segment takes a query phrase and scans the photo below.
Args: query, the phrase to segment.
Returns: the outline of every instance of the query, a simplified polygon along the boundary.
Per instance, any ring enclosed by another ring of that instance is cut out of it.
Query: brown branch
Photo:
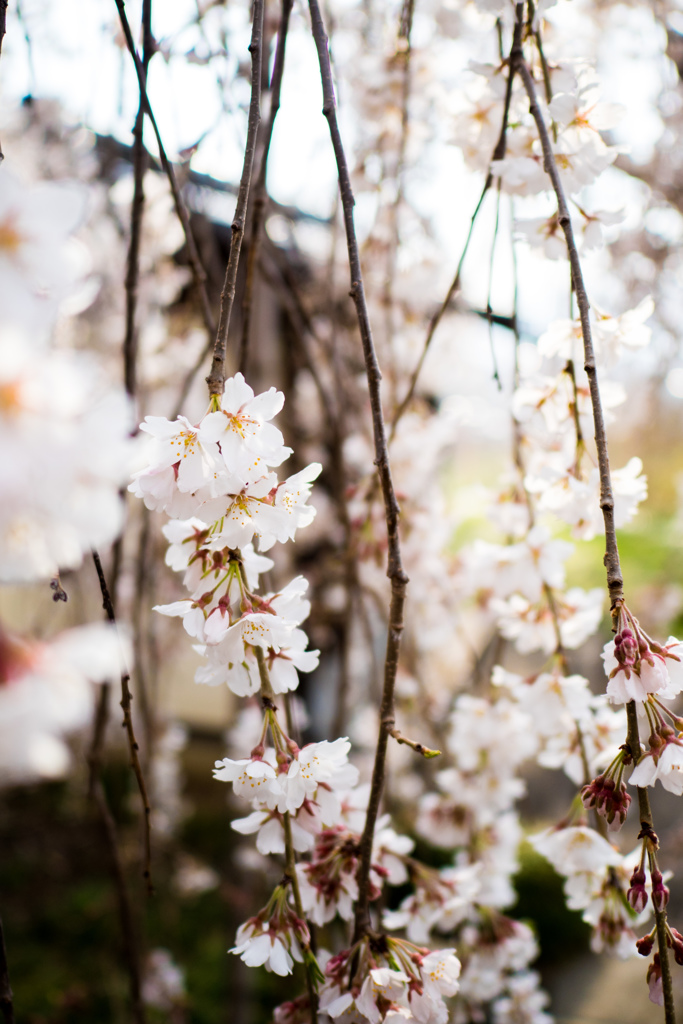
[[[436,331],[454,296],[459,287],[462,270],[472,237],[475,224],[487,193],[493,181],[491,166],[493,162],[504,158],[506,151],[506,141],[513,82],[517,68],[512,56],[521,46],[524,23],[523,6],[518,4],[516,10],[516,17],[512,45],[508,62],[509,67],[501,128],[500,133],[489,164],[486,180],[471,219],[469,229],[454,277],[443,301],[430,320],[427,333],[419,359],[411,375],[406,394],[397,408],[392,421],[390,440],[393,440],[399,422],[412,400],[419,376]]]
[[[9,973],[2,921],[0,917],[0,1010],[3,1016],[4,1024],[14,1024],[15,1020],[13,1006],[13,994],[10,983]],[[0,34],[0,43],[3,40]]]
[[[219,396],[224,392],[226,354],[228,333],[235,294],[237,273],[246,220],[253,164],[261,116],[260,111],[260,99],[262,71],[262,48],[264,9],[264,0],[254,0],[251,42],[249,48],[252,63],[251,80],[251,96],[248,119],[247,138],[242,172],[231,230],[230,250],[220,302],[219,322],[215,342],[211,369],[207,381],[210,397]]]
[[[612,608],[623,599],[623,585],[614,518],[614,505],[605,427],[595,361],[590,322],[590,308],[564,190],[553,152],[549,133],[539,106],[534,80],[526,63],[520,43],[514,55],[514,62],[528,95],[531,114],[536,124],[543,151],[545,171],[550,177],[558,201],[558,220],[565,236],[571,268],[573,285],[579,310],[584,346],[584,368],[588,377],[593,415],[600,481],[600,505],[605,523],[606,549],[604,561],[607,572],[607,582]],[[517,4],[518,9],[525,5]]]
[[[203,319],[208,332],[212,337],[215,332],[215,324],[206,287],[206,274],[201,262],[185,205],[181,195],[173,167],[168,159],[154,114],[147,94],[145,69],[137,54],[129,23],[125,11],[124,0],[115,0],[127,46],[134,62],[139,85],[140,94],[144,101],[145,111],[150,121],[156,138],[160,161],[169,181],[176,211],[184,232],[192,277],[199,296]]]
[[[124,356],[124,382],[127,393],[133,398],[136,393],[137,359],[138,337],[135,321],[139,276],[139,260],[143,210],[144,206],[144,176],[146,168],[146,153],[143,142],[143,131],[145,107],[145,101],[141,85],[138,111],[133,132],[134,137],[133,156],[134,190],[131,208],[130,237],[127,259],[127,268],[125,280],[125,333],[123,350]],[[143,32],[143,51],[142,66],[146,80],[149,65],[155,46],[151,30],[151,14],[152,0],[143,0],[142,20]]]
[[[103,833],[110,857],[110,866],[115,885],[123,943],[123,951],[128,971],[132,1013],[135,1024],[146,1024],[146,1014],[141,994],[141,976],[140,957],[137,933],[116,834],[116,826],[108,804],[101,780],[97,778],[93,792],[94,801],[98,812]]]
[[[533,77],[526,63],[520,43],[513,58],[527,93],[531,114],[536,124],[544,156],[544,169],[551,179],[558,203],[558,219],[564,234],[569,255],[573,286],[579,310],[584,346],[585,370],[589,380],[601,490],[600,502],[605,526],[606,548],[604,559],[612,611],[616,610],[623,600],[623,585],[614,518],[614,507],[608,450],[590,326],[590,310],[564,190],[553,152],[549,133],[539,106]],[[666,1024],[675,1024],[675,1011],[666,932],[666,910],[655,910],[657,937],[662,973]],[[628,723],[627,742],[635,765],[640,760],[641,750],[635,701],[629,701],[626,706]],[[647,789],[637,786],[641,825],[652,827],[652,816]],[[524,3],[516,5],[518,10],[524,7]]]
[[[121,676],[121,706],[123,713],[123,725],[126,730],[129,747],[131,767],[135,775],[143,807],[143,826],[145,850],[143,872],[149,895],[153,892],[151,877],[151,809],[139,757],[139,745],[135,736],[131,709],[132,695],[130,688],[130,674],[124,670]],[[103,607],[111,624],[116,625],[116,616],[99,554],[94,549],[92,553],[98,577],[103,601]],[[93,742],[93,750],[98,749]]]
[[[3,39],[6,33],[6,18],[8,6],[8,0],[0,0],[0,54],[2,51],[2,45]]]
[[[313,35],[318,55],[324,98],[323,114],[327,118],[337,165],[348,252],[351,281],[351,296],[355,304],[363,349],[372,415],[376,464],[383,494],[388,538],[388,559],[387,574],[391,583],[391,597],[378,739],[365,824],[360,843],[360,853],[357,877],[359,894],[356,906],[355,931],[356,939],[369,930],[369,880],[373,838],[384,782],[387,743],[394,716],[394,695],[408,579],[402,565],[399,532],[399,506],[395,495],[390,467],[380,388],[381,374],[374,346],[364,288],[353,215],[354,197],[347,163],[337,119],[332,72],[327,38],[318,0],[309,0]]]
[[[281,18],[278,30],[276,47],[270,91],[271,95],[269,116],[264,138],[261,159],[255,185],[250,228],[245,285],[242,306],[242,333],[239,360],[239,369],[245,375],[248,355],[254,287],[258,262],[262,226],[266,207],[266,183],[268,159],[275,121],[280,105],[281,87],[285,61],[286,40],[293,0],[282,0]]]

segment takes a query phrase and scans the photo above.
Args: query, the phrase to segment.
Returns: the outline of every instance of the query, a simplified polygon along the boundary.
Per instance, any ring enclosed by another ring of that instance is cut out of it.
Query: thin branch
[[[117,840],[116,826],[105,795],[101,780],[97,778],[93,792],[94,801],[98,811],[105,840],[110,855],[111,869],[115,884],[123,943],[123,951],[128,970],[132,1013],[135,1024],[146,1024],[146,1014],[141,995],[141,977],[140,956],[136,929],[129,895]]]
[[[2,51],[2,45],[3,39],[6,33],[6,18],[8,6],[8,0],[0,0],[0,55]]]
[[[13,1006],[13,994],[10,983],[9,973],[2,921],[0,917],[0,1010],[3,1016],[4,1024],[14,1024],[15,1020]]]
[[[558,201],[558,220],[565,236],[571,268],[573,285],[579,310],[584,346],[584,368],[589,380],[600,481],[600,504],[605,524],[606,550],[604,561],[607,572],[607,582],[612,608],[623,599],[623,584],[614,518],[614,505],[605,427],[595,361],[590,322],[590,306],[585,287],[577,248],[563,186],[555,160],[549,133],[539,106],[534,80],[524,58],[521,43],[514,56],[514,62],[522,80],[529,99],[530,111],[536,124],[543,151],[545,171],[550,177]],[[518,8],[525,6],[518,3]]]
[[[115,0],[127,46],[134,62],[139,85],[140,94],[144,101],[146,114],[149,118],[156,138],[160,161],[169,181],[176,211],[184,232],[192,277],[199,296],[203,319],[208,332],[212,337],[215,332],[215,324],[206,287],[206,274],[201,262],[185,205],[181,195],[173,167],[168,159],[154,114],[147,94],[145,69],[138,56],[125,10],[124,0]]]
[[[486,179],[478,201],[472,216],[468,232],[453,280],[443,301],[431,318],[420,356],[411,376],[406,394],[396,410],[392,422],[390,441],[393,440],[398,423],[412,400],[419,377],[427,354],[438,326],[449,307],[455,293],[459,287],[462,270],[472,237],[475,224],[487,193],[493,181],[491,165],[494,161],[502,160],[506,152],[506,141],[513,82],[516,71],[513,55],[521,46],[524,23],[523,8],[521,14],[519,8],[524,6],[517,4],[512,46],[508,63],[509,67],[501,128],[499,136],[490,161]]]
[[[364,356],[372,415],[376,465],[383,493],[388,539],[388,561],[387,574],[391,583],[391,597],[378,739],[365,824],[360,844],[360,853],[357,877],[359,894],[356,906],[355,933],[357,939],[368,931],[370,925],[369,912],[370,885],[369,880],[373,838],[384,782],[387,744],[390,732],[394,725],[394,695],[408,579],[402,565],[399,532],[399,508],[393,486],[380,391],[381,374],[374,346],[364,288],[353,215],[354,199],[348,167],[337,120],[332,72],[327,39],[318,0],[309,0],[313,36],[317,50],[323,89],[323,114],[327,118],[337,165],[348,252],[351,281],[350,293],[355,303]]]
[[[271,95],[269,117],[264,137],[262,153],[254,190],[244,293],[242,305],[242,332],[239,361],[239,369],[245,374],[248,355],[254,287],[257,269],[262,226],[266,207],[266,183],[268,159],[275,121],[280,105],[281,87],[284,69],[287,33],[293,0],[282,0],[281,18],[278,30],[276,47],[270,91]]]
[[[254,0],[251,42],[249,48],[252,63],[251,82],[251,97],[249,110],[247,135],[242,174],[239,187],[235,212],[231,228],[230,250],[220,302],[219,322],[216,336],[210,373],[206,379],[211,397],[219,396],[224,392],[227,340],[235,294],[237,273],[246,220],[252,171],[260,121],[260,100],[262,69],[262,48],[264,9],[264,0]]]
[[[125,282],[126,307],[125,311],[124,364],[124,382],[127,393],[133,398],[136,393],[136,382],[138,335],[135,322],[139,275],[139,260],[143,210],[144,206],[144,176],[146,168],[146,154],[143,141],[143,131],[145,107],[145,101],[141,85],[138,111],[133,132],[134,136],[133,155],[134,189],[131,210],[130,235]],[[143,34],[143,48],[142,67],[146,81],[149,64],[155,47],[151,29],[151,16],[152,0],[143,0],[142,20]]]
[[[131,709],[132,695],[130,688],[130,674],[123,670],[121,677],[121,706],[123,713],[123,724],[126,730],[129,746],[131,767],[135,775],[143,807],[144,846],[145,850],[143,873],[149,894],[153,892],[151,877],[151,809],[139,757],[139,745],[135,736]],[[95,550],[92,553],[99,581],[103,602],[103,607],[111,624],[116,625],[115,613],[99,554]]]
[[[662,972],[662,984],[664,996],[665,1024],[675,1024],[675,1007],[670,962],[668,953],[667,932],[667,915],[665,909],[660,910],[655,907],[655,917],[658,947]],[[642,754],[639,732],[638,717],[635,702],[631,701],[626,705],[628,726],[627,745],[635,766],[640,761]],[[639,819],[642,830],[654,834],[652,813],[647,788],[637,787],[639,810]]]
[[[601,490],[600,502],[605,526],[606,548],[604,559],[613,615],[623,600],[623,585],[614,518],[614,502],[612,493],[609,457],[590,326],[590,308],[563,186],[554,156],[550,136],[539,105],[534,80],[526,62],[520,45],[514,54],[513,59],[528,96],[531,114],[536,124],[544,155],[544,169],[551,179],[558,203],[558,219],[565,236],[572,274],[572,281],[580,316],[584,346],[584,367],[589,380]],[[675,1024],[675,1011],[666,932],[666,910],[655,910],[658,945],[662,972],[666,1024]],[[635,765],[640,759],[641,751],[635,702],[630,700],[627,704],[628,733],[627,742]],[[641,825],[652,829],[652,817],[648,794],[645,788],[637,787]],[[524,7],[522,3],[517,5],[518,10]]]

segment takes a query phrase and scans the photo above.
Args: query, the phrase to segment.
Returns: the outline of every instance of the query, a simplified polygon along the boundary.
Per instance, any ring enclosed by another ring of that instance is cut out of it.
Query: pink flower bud
[[[650,955],[654,946],[655,936],[654,932],[653,932],[642,937],[636,941],[636,948],[639,954],[646,957]]]
[[[656,868],[651,871],[652,885],[652,898],[654,907],[658,911],[664,910],[669,900],[669,889],[663,882],[663,877],[661,872]]]
[[[649,966],[646,979],[649,987],[649,997],[650,1001],[658,1005],[664,1005],[664,1001],[661,966],[659,954],[655,953],[653,961]]]
[[[674,953],[674,957],[678,965],[683,965],[683,937],[679,931],[674,928],[670,928],[670,934],[667,938],[667,942],[671,947]]]
[[[639,648],[633,632],[627,628],[615,637],[615,655],[617,659],[622,666],[633,666],[637,660]]]
[[[637,913],[641,913],[647,904],[648,896],[645,886],[646,877],[645,872],[640,866],[633,873],[630,882],[630,887],[627,893],[627,898],[630,905]]]

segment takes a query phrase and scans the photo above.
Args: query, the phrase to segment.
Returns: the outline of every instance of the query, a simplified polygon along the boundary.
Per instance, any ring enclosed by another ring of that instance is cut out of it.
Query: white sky
[[[111,133],[129,143],[137,105],[137,81],[128,52],[111,44],[119,30],[115,0],[21,0],[24,22],[32,44],[32,70],[15,3],[11,4],[0,66],[0,86],[4,105],[17,101],[27,92],[58,98],[71,116],[99,133]],[[237,63],[248,64],[247,6],[234,3],[213,10],[205,21],[209,38],[202,39],[192,23],[196,8],[194,0],[157,0],[154,6],[154,34],[163,47],[170,42],[175,53],[194,47],[199,59],[211,48],[221,53],[221,19],[227,20],[232,51],[206,65],[188,62],[184,56],[154,57],[148,90],[170,158],[207,135],[191,165],[222,180],[239,180],[246,118],[233,115],[248,102],[248,85],[243,78],[235,80]],[[296,4],[290,33],[283,95],[272,147],[269,187],[274,199],[322,216],[329,215],[336,190],[336,172],[325,119],[316,56],[302,7]],[[648,160],[664,128],[655,108],[662,85],[675,85],[668,62],[662,58],[663,34],[648,7],[612,6],[608,33],[598,48],[604,98],[625,104],[629,113],[615,135],[637,160]],[[415,187],[412,198],[422,214],[431,220],[445,257],[437,291],[442,294],[451,279],[482,181],[465,171],[458,150],[445,146],[435,151],[430,181]],[[539,332],[549,320],[567,315],[567,263],[551,264],[520,246],[522,317]],[[588,48],[587,35],[594,32],[590,0],[563,0],[548,15],[560,28],[562,41],[576,57]],[[479,268],[488,264],[493,221],[492,196],[475,233],[464,279],[470,301],[484,306],[488,281]],[[643,192],[616,172],[607,172],[596,190],[595,205],[625,206],[632,225],[643,215]],[[629,302],[619,292],[618,283],[604,275],[606,256],[601,253],[586,260],[587,279],[597,301],[619,313]],[[508,246],[501,244],[498,251],[497,286],[501,309],[509,304],[510,282]],[[356,215],[361,235],[372,210],[372,202],[361,196]],[[139,24],[140,0],[130,0],[126,7],[132,27]],[[341,96],[342,124],[347,139],[352,139],[354,126],[344,119],[345,105]],[[344,35],[338,38],[338,60],[347,58]],[[525,279],[535,282],[532,295],[524,287]],[[228,85],[217,87],[217,75]],[[156,149],[148,131],[149,149]]]

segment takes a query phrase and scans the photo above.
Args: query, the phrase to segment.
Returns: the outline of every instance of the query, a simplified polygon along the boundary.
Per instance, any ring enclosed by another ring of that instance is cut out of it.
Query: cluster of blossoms
[[[167,512],[173,519],[163,530],[170,543],[165,560],[175,571],[184,571],[184,584],[192,594],[188,599],[156,608],[163,614],[182,617],[185,630],[200,642],[196,648],[207,657],[207,664],[198,671],[196,681],[213,685],[225,683],[240,696],[256,692],[260,686],[256,652],[257,647],[270,662],[274,692],[281,693],[298,687],[298,671],[311,672],[317,665],[317,652],[306,651],[307,638],[299,626],[311,609],[304,595],[308,582],[299,576],[279,593],[257,596],[259,575],[272,567],[272,561],[253,549],[254,538],[258,538],[259,552],[292,538],[297,530],[311,523],[316,510],[306,504],[312,483],[322,468],[315,463],[280,483],[271,468],[279,466],[290,454],[278,429],[268,421],[282,408],[284,397],[273,389],[256,397],[240,373],[228,381],[219,407],[208,412],[197,426],[180,416],[174,423],[162,417],[147,417],[140,427],[152,437],[147,466],[136,473],[129,490],[143,498],[148,508]]]
[[[260,694],[262,709],[260,738],[247,757],[217,761],[214,778],[231,784],[235,795],[251,804],[252,813],[231,823],[240,834],[256,834],[256,848],[263,854],[285,855],[289,880],[277,887],[264,910],[240,927],[233,952],[251,966],[263,965],[277,974],[290,974],[295,961],[303,961],[314,979],[319,975],[304,914],[320,925],[338,916],[349,921],[358,892],[357,875],[367,790],[357,786],[358,770],[348,763],[349,739],[342,738],[299,746],[283,729],[275,699],[296,689],[299,671],[311,671],[317,667],[318,652],[307,652],[307,637],[299,625],[308,616],[307,581],[298,576],[279,592],[257,595],[259,575],[274,566],[261,552],[287,540],[313,519],[314,509],[305,503],[321,466],[314,464],[279,484],[274,471],[291,453],[270,421],[282,406],[283,396],[274,389],[256,397],[240,374],[226,382],[225,393],[196,427],[181,416],[174,424],[160,417],[147,417],[141,428],[152,436],[147,466],[136,473],[130,489],[151,508],[169,513],[173,518],[163,530],[169,542],[166,563],[183,574],[191,598],[156,608],[162,615],[178,616],[208,662],[196,672],[197,683],[226,684],[238,697]],[[378,1023],[395,1004],[420,1021],[447,1020],[441,996],[455,994],[459,964],[450,949],[437,953],[414,949],[402,972],[362,957],[363,972],[358,983],[358,1012]],[[375,829],[370,880],[370,899],[378,899],[385,883],[403,884],[409,875],[404,861],[414,845],[408,837],[398,836],[383,819]],[[355,997],[337,991],[343,956],[321,992],[321,1005],[332,1018],[346,1011]],[[310,856],[294,867],[294,852]]]
[[[35,583],[52,579],[55,599],[67,597],[58,580],[60,570],[77,568],[92,548],[110,544],[121,533],[124,505],[119,492],[129,475],[132,454],[131,413],[124,390],[110,386],[95,360],[57,344],[64,307],[83,284],[83,261],[74,233],[85,214],[85,191],[72,183],[23,184],[4,163],[0,171],[0,436],[5,454],[0,471],[0,580],[4,583]],[[103,626],[82,627],[41,642],[17,634],[0,626],[0,766],[4,781],[16,782],[63,775],[71,762],[64,736],[86,726],[93,712],[92,683],[117,678],[123,669],[121,647],[115,635]]]

